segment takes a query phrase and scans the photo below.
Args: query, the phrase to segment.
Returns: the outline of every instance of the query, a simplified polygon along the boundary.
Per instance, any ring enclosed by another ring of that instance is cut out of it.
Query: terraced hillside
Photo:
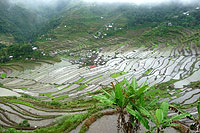
[[[0,124],[3,128],[12,127],[19,129],[25,129],[32,130],[38,128],[42,128],[50,126],[54,124],[53,121],[60,116],[65,115],[69,115],[82,113],[85,115],[83,120],[87,117],[92,108],[98,106],[101,111],[102,108],[100,103],[93,104],[95,103],[91,98],[92,95],[101,93],[100,89],[105,88],[109,89],[111,82],[120,82],[125,78],[130,81],[133,77],[136,77],[140,86],[145,80],[148,85],[161,87],[159,88],[163,91],[159,94],[164,100],[167,99],[172,103],[182,103],[182,108],[186,108],[194,114],[198,114],[193,107],[200,95],[200,91],[198,87],[192,86],[189,84],[192,82],[196,82],[200,81],[200,48],[195,45],[190,45],[190,47],[186,46],[169,47],[143,48],[145,47],[137,48],[129,48],[129,50],[115,55],[115,51],[105,52],[100,53],[99,56],[110,60],[104,65],[98,66],[95,68],[90,69],[87,67],[80,67],[77,65],[72,65],[68,60],[63,58],[61,62],[53,64],[46,63],[44,62],[33,69],[26,69],[23,71],[17,71],[13,69],[12,73],[8,74],[7,78],[1,79],[2,88],[13,88],[9,91],[20,93],[24,97],[2,97],[0,104],[1,115]],[[17,126],[24,120],[28,120],[31,126],[27,128]]]
[[[118,44],[130,44],[134,46],[143,46],[141,45],[151,46],[155,44],[173,44],[171,45],[183,44],[183,43],[187,45],[187,41],[193,39],[192,41],[198,41],[199,34],[199,19],[199,11],[198,4],[195,5],[181,6],[178,4],[166,4],[165,6],[161,6],[145,7],[128,4],[100,4],[84,3],[71,6],[63,10],[60,17],[54,20],[59,23],[52,29],[40,36],[36,42],[42,48],[54,51],[58,49],[68,49],[79,50],[84,48],[89,49],[98,47],[107,46]],[[198,38],[194,38],[195,35]]]

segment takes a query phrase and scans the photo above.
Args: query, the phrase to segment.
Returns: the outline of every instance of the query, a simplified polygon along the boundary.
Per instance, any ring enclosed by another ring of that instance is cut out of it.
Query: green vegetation
[[[119,108],[118,110],[119,114],[118,121],[122,121],[120,122],[118,122],[118,131],[124,128],[125,132],[133,132],[134,129],[138,129],[139,123],[143,124],[144,127],[148,129],[150,129],[148,120],[144,117],[142,116],[146,115],[147,110],[153,109],[151,108],[157,105],[155,104],[157,103],[159,99],[154,97],[154,92],[150,91],[150,87],[144,83],[139,88],[138,86],[135,78],[134,77],[130,85],[126,79],[124,79],[125,86],[126,84],[127,89],[126,89],[118,83],[113,87],[114,91],[110,94],[105,91],[104,92],[105,95],[98,95],[93,97],[99,100],[103,103],[105,103],[111,106],[113,106]],[[125,121],[125,117],[124,110],[126,110],[132,115],[127,122]],[[149,96],[155,99],[152,101],[147,100]],[[129,125],[127,128],[126,123]]]
[[[6,75],[6,73],[1,73],[1,77],[2,79],[6,78],[7,73]]]
[[[57,101],[60,100],[65,100],[63,99],[70,97],[67,95],[62,95],[64,96],[61,96],[57,97],[51,99]]]
[[[170,4],[154,6],[150,8],[143,6],[134,6],[126,4],[121,5],[117,4],[99,5],[89,7],[84,5],[80,7],[77,3],[77,10],[73,12],[70,12],[74,9],[72,8],[65,10],[66,17],[60,19],[61,22],[60,25],[49,32],[37,42],[47,48],[46,43],[50,46],[56,48],[60,48],[59,44],[55,46],[55,41],[60,40],[58,41],[64,42],[68,41],[73,42],[74,45],[66,45],[64,46],[72,48],[76,50],[94,48],[99,47],[98,43],[102,45],[108,46],[118,44],[122,46],[125,44],[129,44],[134,41],[137,46],[149,46],[153,48],[158,46],[160,43],[168,45],[169,44],[175,45],[180,44],[181,41],[186,40],[191,37],[191,32],[186,32],[190,29],[192,29],[195,35],[197,31],[199,24],[199,10],[195,10],[196,6],[190,6],[174,4]],[[116,42],[108,41],[113,37],[117,38],[122,37],[125,39],[119,39],[121,40]],[[88,38],[88,33],[100,37],[96,39],[94,38]],[[81,41],[75,42],[79,37],[89,39],[85,42],[83,38],[79,40]],[[187,10],[190,11],[190,15],[186,15],[182,14]],[[105,25],[111,24],[113,24],[107,31]],[[49,37],[53,38],[54,41],[44,40]],[[200,35],[196,34],[196,38],[193,40],[197,40]],[[105,18],[101,19],[102,15]],[[106,33],[106,36],[101,36]],[[98,33],[101,32],[101,35]]]
[[[0,3],[0,38],[4,40],[3,41],[5,44],[22,43],[26,42],[31,43],[35,41],[40,34],[41,36],[44,32],[45,33],[51,29],[56,28],[57,25],[60,24],[60,20],[59,20],[58,13],[61,13],[62,9],[66,7],[68,1],[63,1],[54,6],[49,7],[48,5],[43,5],[43,8],[34,8],[35,4],[36,3],[32,3],[34,4],[33,8],[31,4],[26,5],[13,3],[7,0],[1,0]]]
[[[191,117],[190,113],[184,112],[182,111],[180,115],[180,113],[171,117],[168,117],[169,108],[174,108],[167,102],[169,101],[165,101],[160,104],[158,103],[159,99],[159,95],[158,97],[157,94],[161,90],[157,89],[153,91],[154,88],[150,87],[144,83],[139,87],[137,84],[135,77],[132,81],[130,84],[125,78],[124,81],[126,87],[121,86],[119,82],[115,85],[113,85],[114,92],[113,90],[111,93],[104,91],[104,95],[98,95],[93,97],[103,103],[104,103],[113,107],[117,108],[119,115],[117,122],[118,120],[118,133],[121,129],[124,132],[134,132],[138,130],[141,124],[150,132],[156,131],[158,133],[163,132],[163,130],[167,127],[175,126],[173,127],[179,126],[180,125],[173,123],[173,122],[181,119],[187,117]],[[125,120],[125,111],[129,112],[129,117],[128,121]],[[149,120],[155,124],[155,126],[151,127],[150,128],[149,121]],[[149,100],[152,99],[154,100]]]
[[[30,63],[41,62],[52,64],[54,63],[47,60],[51,57],[43,57],[42,52],[57,52],[67,56],[74,52],[79,54],[69,58],[80,58],[84,52],[80,54],[80,50],[90,50],[102,47],[117,45],[117,47],[122,47],[132,45],[140,46],[153,49],[163,45],[177,47],[181,44],[189,51],[191,47],[187,45],[194,44],[200,47],[200,32],[199,28],[200,24],[200,10],[195,9],[196,5],[188,5],[170,4],[147,7],[128,4],[109,4],[105,5],[97,4],[94,6],[90,4],[86,5],[79,2],[67,5],[61,1],[60,5],[50,8],[46,7],[43,9],[33,10],[27,9],[21,5],[11,5],[5,0],[0,0],[0,63],[2,71],[6,66],[10,70],[24,70],[25,60],[37,60],[28,62],[30,68],[35,67]],[[41,93],[38,98],[27,95],[23,95],[23,97],[6,97],[0,98],[0,103],[23,115],[42,119],[57,118],[56,122],[52,125],[48,127],[35,130],[34,133],[47,132],[51,133],[60,132],[69,132],[76,127],[87,118],[100,118],[104,114],[98,111],[105,108],[116,108],[119,114],[118,121],[118,127],[126,132],[133,132],[138,129],[141,123],[149,132],[161,132],[167,127],[177,127],[181,125],[174,123],[182,118],[189,117],[195,121],[192,130],[199,132],[200,122],[200,100],[190,105],[184,105],[173,103],[169,103],[168,101],[158,102],[160,98],[164,98],[181,97],[183,93],[181,90],[175,90],[173,85],[177,80],[171,80],[171,81],[150,87],[144,83],[139,87],[135,78],[130,83],[125,79],[111,88],[107,88],[86,94],[82,95],[76,99],[69,97],[68,92],[62,93],[64,89],[70,92],[84,90],[90,82],[104,76],[99,74],[97,77],[81,78],[74,82],[68,85],[63,84],[61,85],[53,84],[54,86],[59,87],[58,91],[46,93]],[[41,116],[33,113],[29,113],[15,109],[12,104],[18,105],[19,104],[39,111],[52,112],[79,112],[79,114],[71,115],[66,115],[58,118],[61,115]],[[180,110],[177,116],[167,116],[170,109],[178,107],[183,109],[196,106],[199,114],[198,119],[192,117],[189,113]],[[17,128],[30,127],[29,121],[24,120],[18,124],[14,124]],[[89,127],[91,121],[89,120],[82,127],[80,132],[85,132]],[[122,71],[109,76],[113,78],[116,78],[126,74],[127,73]],[[14,129],[9,129],[5,131],[0,128],[0,132],[11,133],[16,133],[21,132]],[[187,87],[195,88],[199,88],[199,82],[195,82]],[[141,76],[146,76],[150,74],[153,69],[149,69]],[[95,98],[85,100],[84,96],[89,94]],[[3,80],[8,75],[1,72],[0,77]],[[68,88],[76,84],[80,86],[72,90]],[[88,59],[87,64],[94,64],[93,60]],[[129,114],[126,122],[125,111]],[[188,16],[183,13],[187,11],[190,12]],[[149,122],[155,123],[151,128]],[[173,56],[168,58],[173,61]],[[37,50],[32,49],[37,46]],[[22,88],[21,89],[26,90],[29,88]]]
[[[9,38],[6,40],[4,41],[7,42],[11,43],[16,42],[22,42],[26,41],[27,42],[32,40],[35,35],[36,32],[41,23],[45,20],[29,10],[26,10],[26,9],[14,4],[12,5],[10,5],[9,1],[5,0],[1,0],[0,3],[0,34],[5,34],[9,36],[11,35],[12,36],[10,37],[15,39],[15,41],[9,42]],[[8,9],[10,10],[7,10]]]
[[[84,80],[84,78],[83,78],[79,79],[79,80],[74,82],[74,84],[77,84]]]
[[[80,133],[84,133],[88,130],[90,125],[94,123],[92,122],[95,122],[97,119],[102,117],[103,115],[103,113],[102,112],[98,112],[92,115],[88,118],[87,118],[85,122],[82,126],[79,132]]]
[[[8,100],[8,102],[12,103],[16,103],[28,106],[29,107],[34,108],[34,105],[30,103],[23,101],[16,100],[12,99],[14,100]]]
[[[167,127],[170,127],[174,126],[175,127],[180,125],[178,125],[173,123],[173,121],[176,121],[186,117],[191,116],[187,113],[181,113],[183,114],[173,116],[170,118],[166,115],[168,115],[169,108],[169,104],[168,101],[166,101],[162,103],[159,109],[156,110],[154,114],[152,113],[153,114],[148,114],[150,118],[150,120],[155,124],[154,128],[153,126],[151,131],[152,133],[155,129],[158,133],[160,132]]]
[[[23,131],[17,131],[17,130],[13,128],[10,128],[6,131],[2,131],[2,133],[26,133]]]
[[[43,132],[47,133],[46,132],[50,133],[61,132],[69,132],[78,126],[82,121],[86,119],[89,115],[88,113],[81,113],[83,114],[69,115],[65,115],[56,119],[56,126],[52,126],[47,128],[39,129],[35,130],[34,133],[45,133]]]
[[[48,93],[40,93],[40,96],[47,96],[45,97],[49,98],[51,94],[56,93],[56,92],[50,92]],[[72,86],[74,84],[69,84],[68,86],[58,91],[57,92],[61,91],[68,88]]]
[[[33,50],[33,45],[27,44],[23,44],[23,45],[18,44],[16,45],[11,45],[4,48],[0,49],[0,63],[4,63],[9,61],[12,60],[16,60],[23,59],[25,60],[26,58],[31,59],[31,58],[35,60],[36,59],[38,59],[42,57],[41,51],[39,50]]]
[[[197,82],[193,82],[188,85],[187,86],[187,87],[195,89],[195,88],[199,88],[200,86],[200,81],[195,81]]]
[[[22,121],[24,122],[19,123],[19,126],[22,127],[30,127],[30,125],[27,120]]]
[[[126,44],[134,44],[138,46],[149,46],[154,48],[161,44],[174,45],[191,42],[191,41],[198,45],[199,39],[199,33],[198,28],[199,24],[199,10],[195,10],[197,5],[180,5],[175,3],[171,4],[152,6],[151,8],[144,6],[139,6],[127,4],[110,4],[104,5],[98,4],[94,7],[88,3],[90,6],[78,2],[73,4],[69,3],[69,1],[63,1],[54,7],[46,7],[36,10],[32,10],[22,5],[12,5],[9,11],[5,9],[9,8],[9,3],[5,0],[0,2],[0,18],[1,22],[0,25],[1,29],[0,34],[0,38],[4,41],[0,42],[7,45],[16,42],[30,42],[39,45],[42,49],[51,50],[66,47],[76,51],[82,49],[96,48],[100,46],[108,46],[118,44],[123,47]],[[117,41],[108,41],[113,38],[122,38]],[[91,34],[99,37],[97,38],[91,38]],[[182,14],[187,11],[189,11],[189,15]],[[108,29],[104,26],[112,25]],[[65,42],[71,42],[69,43],[63,43]]]
[[[61,85],[57,85],[56,87],[60,87],[64,85],[62,83]]]
[[[179,80],[169,80],[171,81],[166,82],[156,85],[156,88],[159,88],[163,90],[164,89],[170,89],[170,90],[174,89],[173,84]]]
[[[125,74],[127,73],[125,72],[119,72],[111,75],[112,78],[116,78]]]
[[[89,80],[89,81],[86,82],[86,84],[96,79],[103,77],[105,75],[101,75],[99,76],[94,78]]]
[[[88,86],[85,84],[84,84],[82,85],[78,88],[76,89],[78,90],[82,90]]]
[[[58,91],[54,92],[45,93],[41,93],[40,96],[44,96],[42,97],[49,99],[47,98],[51,98],[51,95],[57,92],[61,91],[70,87],[74,84],[80,84],[80,81],[81,83],[84,79],[85,81],[85,78],[82,78],[78,80],[71,84],[70,84],[66,87]],[[94,78],[89,80],[90,81],[84,82],[86,83],[81,84],[81,86],[76,89],[78,90],[82,90],[88,86],[86,85],[90,82],[103,76],[104,75],[100,75],[100,76]],[[58,100],[63,100],[64,98],[68,98],[68,95],[59,97],[55,98],[53,98],[51,99]],[[62,86],[64,85],[59,85],[59,87]]]
[[[23,90],[27,90],[29,88],[20,88]]]
[[[153,69],[148,69],[145,73],[144,71],[144,75],[148,75]]]
[[[17,97],[13,98],[9,97],[0,99],[4,103],[16,103],[24,105],[39,110],[44,111],[43,109],[38,109],[34,107],[38,107],[47,108],[44,110],[49,113],[48,108],[57,109],[66,108],[87,107],[91,107],[87,109],[89,113],[78,114],[74,115],[70,115],[64,116],[57,118],[55,125],[48,127],[35,130],[34,132],[38,133],[47,131],[52,132],[69,132],[73,129],[77,127],[82,121],[88,118],[81,128],[80,132],[85,132],[93,122],[95,120],[103,116],[104,115],[100,112],[95,113],[100,109],[106,108],[115,108],[120,109],[117,113],[122,113],[126,110],[131,115],[131,119],[129,119],[134,125],[125,129],[129,130],[136,129],[139,123],[144,125],[149,131],[155,131],[160,132],[167,127],[179,127],[181,125],[173,122],[182,118],[189,117],[195,120],[189,113],[180,110],[182,114],[171,117],[165,117],[169,109],[175,106],[175,104],[170,104],[166,101],[162,103],[158,103],[159,98],[175,96],[182,91],[178,90],[172,95],[167,95],[168,91],[165,89],[162,90],[150,87],[144,83],[139,87],[135,79],[134,78],[130,84],[125,78],[123,82],[115,84],[113,89],[109,88],[100,91],[96,94],[104,92],[104,95],[100,95],[94,96],[95,99],[81,100],[65,101],[60,102],[57,100],[47,102],[41,101],[39,99],[25,95],[24,97]],[[29,122],[21,122],[19,127],[24,127],[29,124],[23,124]],[[151,127],[150,126],[147,121],[152,121],[156,125]],[[33,116],[36,118],[48,118],[50,117],[37,116]],[[121,128],[124,128],[124,124],[126,126],[127,120],[126,123],[122,122]],[[120,118],[123,122],[123,115],[126,114],[121,114]],[[66,99],[63,95],[59,100]],[[102,103],[97,102],[96,99],[101,101]],[[79,109],[74,112],[80,111]],[[134,121],[132,121],[132,118],[134,118]],[[193,130],[196,130],[195,126]],[[34,117],[31,115],[27,115],[30,116]],[[91,94],[92,96],[95,94]],[[154,99],[153,101],[150,99]],[[15,132],[18,133],[19,131]],[[75,124],[72,123],[75,122]]]

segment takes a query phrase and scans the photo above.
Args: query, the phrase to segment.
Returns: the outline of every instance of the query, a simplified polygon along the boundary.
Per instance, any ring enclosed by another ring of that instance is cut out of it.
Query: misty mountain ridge
[[[125,39],[132,39],[138,44],[141,39],[141,37],[146,36],[151,33],[157,27],[167,31],[162,31],[164,32],[168,31],[165,26],[169,24],[173,26],[178,26],[182,27],[181,29],[187,28],[191,28],[195,29],[199,24],[199,11],[200,10],[196,9],[199,5],[197,1],[194,1],[194,3],[188,5],[180,4],[180,1],[176,4],[167,3],[160,5],[153,6],[151,5],[148,6],[122,3],[95,3],[93,2],[89,3],[81,1],[65,0],[50,1],[46,2],[41,0],[38,4],[37,1],[32,2],[27,0],[22,1],[18,0],[10,0],[10,2],[4,0],[0,0],[0,11],[1,14],[0,19],[0,31],[1,35],[5,36],[5,34],[14,37],[15,42],[35,42],[35,41],[39,44],[44,45],[47,43],[54,46],[56,45],[55,42],[61,42],[57,45],[65,43],[76,38],[83,38],[91,40],[91,42],[96,41],[100,41],[95,39],[95,38],[99,32],[104,32],[105,36],[101,39],[105,39],[111,37],[117,37],[121,36]],[[143,33],[136,35],[133,33],[132,37],[126,34],[135,28],[143,30],[145,27],[149,29],[149,33],[141,31]],[[105,31],[105,25],[113,24],[114,22],[113,30],[109,30]],[[140,36],[140,40],[135,40],[133,36]],[[153,37],[156,42],[156,38],[154,38],[158,33],[154,32],[155,36]],[[4,36],[5,40],[1,42],[6,42],[6,38]],[[81,44],[84,41],[80,40]],[[116,30],[116,28],[120,29],[122,30]],[[163,28],[163,24],[165,25]]]

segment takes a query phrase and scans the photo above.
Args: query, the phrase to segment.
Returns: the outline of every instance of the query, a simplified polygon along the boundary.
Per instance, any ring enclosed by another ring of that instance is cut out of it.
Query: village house
[[[170,22],[169,21],[168,26],[172,26],[172,23]]]

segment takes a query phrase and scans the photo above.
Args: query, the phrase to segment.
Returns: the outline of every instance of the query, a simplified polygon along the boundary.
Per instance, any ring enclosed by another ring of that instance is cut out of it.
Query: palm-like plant
[[[150,129],[148,120],[145,116],[147,115],[144,113],[148,112],[147,110],[153,106],[158,102],[159,98],[155,98],[157,92],[159,92],[159,89],[154,89],[148,86],[145,82],[139,87],[137,83],[135,78],[133,78],[131,83],[130,85],[127,79],[123,79],[123,85],[119,83],[118,82],[115,86],[112,82],[112,84],[114,90],[110,94],[107,92],[103,90],[103,91],[105,95],[98,95],[93,97],[98,100],[99,100],[103,103],[109,104],[110,105],[116,107],[119,113],[118,122],[118,130],[119,132],[121,128],[124,132],[134,132],[138,130],[139,128],[140,123],[144,125],[145,128]],[[127,122],[125,119],[125,109],[129,114],[129,119]],[[152,98],[154,95],[154,100],[152,101],[147,98]]]
[[[191,118],[194,122],[191,126],[190,124],[190,129],[193,130],[194,130],[198,133],[200,132],[200,96],[197,103],[197,106],[198,118],[193,117],[195,116],[190,115],[190,120]]]
[[[160,107],[157,107],[159,99],[159,95],[160,89],[156,89],[152,87],[149,87],[145,82],[140,86],[139,87],[135,78],[133,78],[131,83],[129,83],[127,79],[123,79],[123,84],[117,82],[115,86],[112,82],[113,90],[111,93],[109,93],[103,90],[104,94],[105,95],[98,95],[94,96],[94,98],[101,101],[101,102],[116,108],[119,114],[118,121],[118,133],[121,129],[122,130],[126,133],[132,133],[137,132],[141,124],[150,132],[157,130],[158,133],[160,132],[167,127],[174,126],[178,125],[171,122],[176,121],[190,115],[189,113],[184,113],[184,112],[179,115],[176,115],[171,117],[167,117],[169,109],[169,103],[166,101],[162,103]],[[127,122],[125,119],[125,112],[128,112],[129,119]],[[154,127],[150,128],[149,123],[149,121],[152,121],[155,125]],[[198,109],[200,113],[200,103]],[[158,108],[156,111],[153,109]]]
[[[149,112],[151,113],[147,115],[149,118],[155,125],[150,131],[150,132],[154,132],[152,131],[157,130],[157,133],[161,132],[161,131],[167,127],[176,126],[178,125],[171,122],[176,121],[186,117],[190,115],[188,113],[184,113],[172,116],[173,117],[168,117],[169,105],[168,101],[164,101],[161,105],[160,108],[155,111],[155,113],[151,112]]]

